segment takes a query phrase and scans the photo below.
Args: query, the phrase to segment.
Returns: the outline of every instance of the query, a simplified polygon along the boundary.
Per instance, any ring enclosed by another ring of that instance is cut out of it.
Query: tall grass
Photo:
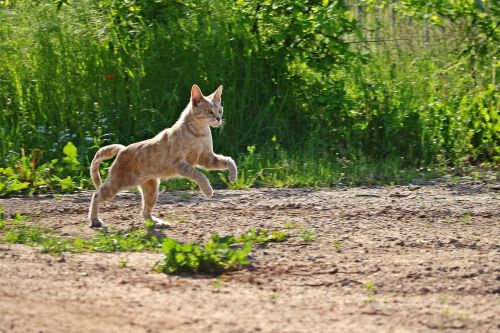
[[[434,164],[457,165],[476,163],[499,163],[498,89],[494,80],[498,64],[491,52],[480,58],[458,54],[461,46],[456,31],[461,26],[453,24],[436,39],[423,43],[421,38],[395,43],[350,43],[366,37],[367,22],[359,31],[353,16],[342,3],[325,1],[321,4],[283,0],[271,5],[257,1],[240,2],[226,1],[70,1],[58,10],[53,1],[0,1],[0,160],[7,164],[19,159],[19,148],[41,148],[46,161],[58,156],[68,141],[75,143],[80,154],[81,165],[85,167],[99,146],[113,142],[127,144],[149,137],[172,124],[188,101],[190,86],[197,82],[207,95],[220,84],[225,86],[223,96],[227,126],[214,132],[215,150],[236,156],[244,164],[251,147],[261,160],[255,167],[262,180],[275,169],[275,185],[328,183],[341,179],[345,162],[358,163],[368,177],[382,164],[390,167],[394,175],[404,168]],[[378,19],[377,24],[400,34],[411,34],[412,25],[405,17],[397,30],[386,20]],[[280,174],[309,174],[300,180],[282,183]]]

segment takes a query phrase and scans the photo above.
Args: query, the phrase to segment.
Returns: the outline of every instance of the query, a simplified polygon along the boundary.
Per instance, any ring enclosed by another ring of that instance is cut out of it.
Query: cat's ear
[[[223,88],[223,87],[221,84],[214,93],[213,98],[216,101],[220,103],[221,101],[221,96]]]
[[[203,99],[203,95],[200,88],[195,84],[192,86],[191,95],[191,101],[193,106],[197,106]]]

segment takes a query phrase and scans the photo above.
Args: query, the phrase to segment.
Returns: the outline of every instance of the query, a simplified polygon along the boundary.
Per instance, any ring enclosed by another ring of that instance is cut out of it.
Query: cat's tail
[[[99,170],[99,166],[103,160],[111,159],[112,158],[125,148],[125,146],[118,144],[113,144],[100,148],[95,155],[91,163],[90,170],[91,179],[95,185],[96,189],[99,188],[102,182]]]

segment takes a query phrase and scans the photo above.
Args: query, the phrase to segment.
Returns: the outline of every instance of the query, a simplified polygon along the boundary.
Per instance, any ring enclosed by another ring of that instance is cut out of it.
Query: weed
[[[343,246],[341,241],[339,240],[333,240],[332,243],[332,247],[336,250],[338,251],[341,250],[342,246]]]
[[[307,242],[311,242],[315,240],[317,238],[317,234],[315,231],[311,230],[303,230],[298,233],[298,236],[302,238],[303,240]]]
[[[454,222],[452,218],[448,216],[446,217],[442,220],[442,222],[447,223],[452,223]]]
[[[232,248],[231,245],[235,244],[234,237],[227,236],[222,238],[218,235],[213,235],[206,244],[187,243],[183,244],[171,239],[165,239],[162,244],[162,251],[164,255],[164,259],[156,263],[154,270],[170,274],[189,273],[217,275],[228,270],[233,270],[243,265],[249,264],[248,254],[252,249],[252,243],[246,243],[240,248]]]
[[[298,228],[300,225],[296,222],[292,220],[288,220],[290,221],[285,222],[284,227],[286,229],[291,229]]]
[[[118,263],[120,268],[126,268],[127,266],[129,261],[127,257],[120,257],[119,259],[119,263]]]
[[[275,301],[279,298],[279,294],[277,293],[271,293],[269,296],[270,300]]]
[[[462,217],[462,222],[465,224],[470,224],[471,222],[471,214],[469,213],[465,213]]]
[[[251,229],[246,232],[235,239],[236,243],[245,243],[249,242],[256,243],[279,242],[286,240],[289,236],[287,232],[283,231],[273,230],[269,232],[266,228],[259,228],[255,229]]]
[[[375,301],[375,296],[377,292],[377,288],[375,283],[373,281],[369,281],[362,285],[365,290],[366,297],[364,301],[366,303],[371,303]]]
[[[169,274],[188,273],[201,273],[205,274],[216,275],[228,270],[233,270],[250,263],[248,255],[252,249],[253,244],[258,243],[277,242],[285,240],[288,236],[285,232],[279,231],[270,231],[263,229],[252,229],[239,236],[226,236],[222,237],[217,234],[213,235],[206,244],[187,243],[183,244],[171,239],[165,239],[162,244],[162,252],[166,255],[164,259],[156,264],[155,270],[164,272]]]

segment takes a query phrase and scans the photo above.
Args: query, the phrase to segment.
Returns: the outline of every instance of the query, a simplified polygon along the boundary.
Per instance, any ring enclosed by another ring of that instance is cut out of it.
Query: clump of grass
[[[339,251],[341,250],[343,245],[341,241],[339,240],[333,240],[331,246],[332,244],[332,246],[335,250]]]
[[[365,291],[366,296],[365,301],[365,303],[371,303],[375,301],[375,296],[377,292],[377,288],[375,283],[373,281],[369,281],[362,285]]]
[[[311,230],[303,230],[298,233],[298,236],[302,238],[303,240],[307,242],[311,242],[315,240],[317,238],[317,234],[315,231]]]
[[[283,227],[286,229],[292,229],[300,227],[300,226],[296,221],[290,220],[286,222],[285,223]]]
[[[50,230],[39,226],[26,224],[26,219],[18,214],[14,220],[6,222],[5,220],[0,221],[0,242],[15,244],[21,244],[40,247],[42,253],[59,254],[65,252],[77,253],[86,252],[131,252],[149,250],[158,250],[161,246],[161,240],[155,236],[150,234],[143,230],[126,231],[112,231],[110,232],[100,231],[90,240],[75,237],[67,238],[63,238],[55,234]]]
[[[121,268],[125,268],[129,265],[128,264],[129,261],[127,257],[120,257],[118,263],[119,267]]]
[[[275,230],[268,231],[268,229],[264,228],[258,228],[254,229],[251,229],[246,232],[235,239],[236,242],[241,243],[245,243],[249,242],[256,243],[279,242],[286,240],[289,236],[287,232],[283,231]]]

